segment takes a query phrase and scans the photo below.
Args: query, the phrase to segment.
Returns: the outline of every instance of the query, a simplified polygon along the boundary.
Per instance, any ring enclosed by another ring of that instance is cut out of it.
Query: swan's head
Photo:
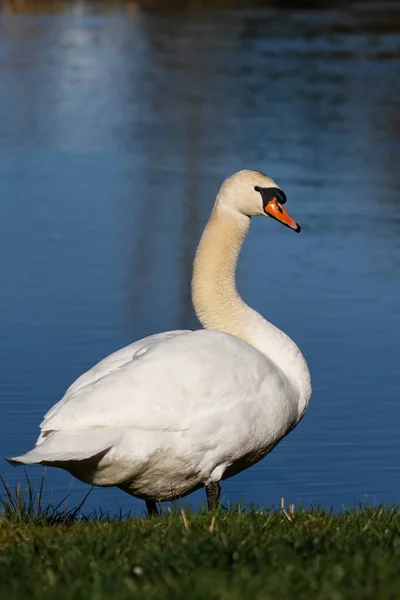
[[[222,185],[218,197],[218,201],[227,206],[247,216],[268,216],[278,221],[299,233],[300,227],[289,215],[283,206],[286,201],[286,197],[284,193],[276,183],[270,178],[264,174],[258,171],[246,170],[242,170],[227,178]]]

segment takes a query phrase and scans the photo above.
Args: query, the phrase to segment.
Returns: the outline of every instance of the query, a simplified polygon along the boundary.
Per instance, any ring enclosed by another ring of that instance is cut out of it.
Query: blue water
[[[400,377],[399,368],[400,294],[399,51],[398,3],[390,3],[392,13],[368,4],[341,11],[281,12],[277,10],[205,12],[186,15],[83,11],[65,13],[5,16],[0,23],[0,456],[12,456],[32,448],[42,416],[78,375],[109,353],[145,335],[164,330],[197,327],[189,292],[192,258],[222,179],[240,168],[257,168],[270,174],[287,193],[289,213],[303,226],[299,236],[273,222],[255,218],[238,269],[238,286],[245,300],[294,338],[306,356],[313,378],[313,398],[303,422],[264,461],[223,484],[224,501],[270,506],[284,501],[338,507],[358,501],[397,502],[400,497]],[[88,488],[61,471],[47,469],[45,493],[56,501],[69,494],[69,505],[76,504]],[[118,490],[94,489],[85,509],[140,511],[143,504]],[[12,486],[24,473],[0,461],[0,472]],[[204,497],[200,491],[182,502],[197,507]],[[44,469],[31,466],[28,475],[37,483]]]

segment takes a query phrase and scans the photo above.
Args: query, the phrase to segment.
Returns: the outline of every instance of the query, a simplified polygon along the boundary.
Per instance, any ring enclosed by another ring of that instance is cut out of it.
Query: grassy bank
[[[49,508],[37,510],[30,501],[25,505],[21,498],[10,505],[9,500],[0,522],[0,597],[9,600],[56,598],[62,600],[138,599],[145,600],[176,599],[239,600],[356,600],[392,600],[400,598],[400,512],[398,508],[366,507],[337,515],[317,510],[307,511],[220,511],[216,514],[179,512],[163,514],[159,517],[123,519],[95,518],[82,519],[75,513],[60,513]]]

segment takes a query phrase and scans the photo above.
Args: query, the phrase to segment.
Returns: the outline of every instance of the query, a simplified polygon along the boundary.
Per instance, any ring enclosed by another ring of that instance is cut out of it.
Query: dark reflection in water
[[[398,424],[400,417],[398,359],[400,247],[400,180],[398,172],[399,107],[397,3],[388,3],[384,12],[371,3],[327,11],[283,12],[273,9],[165,15],[117,10],[96,13],[87,3],[75,3],[73,12],[55,15],[5,16],[0,22],[0,254],[0,325],[0,457],[22,452],[34,443],[41,417],[81,372],[110,352],[148,333],[197,326],[190,301],[191,266],[195,248],[221,180],[240,167],[265,170],[285,188],[293,215],[304,226],[299,237],[273,223],[255,219],[239,265],[238,283],[245,300],[292,336],[303,349],[313,373],[314,395],[305,420],[271,455],[255,467],[224,484],[226,500],[271,505],[284,496],[290,501],[339,506],[357,500],[397,501],[400,491]],[[95,490],[87,507],[134,509],[141,505],[117,490]],[[55,470],[48,473],[47,487],[58,499],[69,490],[74,504],[86,487]],[[1,472],[12,484],[19,472],[2,463]],[[42,468],[33,466],[28,473],[38,480]],[[198,494],[189,500],[196,506],[202,496]]]

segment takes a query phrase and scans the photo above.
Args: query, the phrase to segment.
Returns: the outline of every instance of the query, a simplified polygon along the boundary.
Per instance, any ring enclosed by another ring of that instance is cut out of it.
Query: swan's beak
[[[284,225],[292,229],[297,232],[300,232],[301,228],[289,215],[283,206],[278,202],[277,198],[273,198],[264,206],[264,210],[267,215],[275,219],[280,222]]]

